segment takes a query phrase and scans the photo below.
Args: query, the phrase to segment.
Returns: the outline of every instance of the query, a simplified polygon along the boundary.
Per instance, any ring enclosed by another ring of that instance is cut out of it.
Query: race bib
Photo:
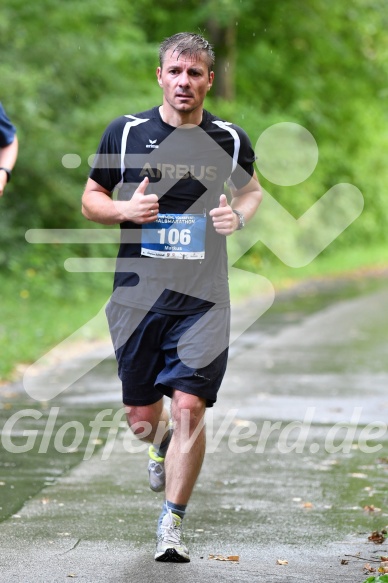
[[[142,226],[141,255],[164,259],[178,259],[201,260],[205,258],[205,248],[206,216],[197,214],[158,214],[157,221]]]

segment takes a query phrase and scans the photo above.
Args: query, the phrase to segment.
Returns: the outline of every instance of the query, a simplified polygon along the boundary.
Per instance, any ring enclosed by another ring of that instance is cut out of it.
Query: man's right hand
[[[113,200],[110,192],[89,177],[82,198],[82,213],[88,220],[107,225],[119,224],[126,221],[130,221],[139,224],[151,223],[157,220],[157,215],[159,211],[158,195],[154,194],[146,194],[146,190],[149,184],[149,180],[147,176],[139,185],[129,200]]]
[[[149,178],[145,177],[138,187],[129,201],[125,202],[120,201],[120,211],[126,219],[138,224],[144,224],[153,222],[157,220],[157,215],[159,211],[159,207],[158,196],[155,194],[146,194],[146,190],[149,184]]]

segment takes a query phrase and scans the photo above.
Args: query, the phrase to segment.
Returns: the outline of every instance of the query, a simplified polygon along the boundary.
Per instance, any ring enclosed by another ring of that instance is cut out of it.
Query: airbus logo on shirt
[[[146,145],[146,148],[159,148],[159,145],[156,144],[157,139],[153,140],[149,139],[149,144]]]
[[[140,177],[142,178],[146,176],[153,178],[164,178],[177,179],[177,180],[190,178],[200,180],[215,181],[217,178],[217,168],[214,166],[194,165],[157,163],[157,164],[153,166],[149,163],[145,163],[140,172]]]

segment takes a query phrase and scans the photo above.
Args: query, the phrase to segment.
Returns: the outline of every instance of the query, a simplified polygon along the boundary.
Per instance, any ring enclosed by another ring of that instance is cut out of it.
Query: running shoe
[[[165,488],[165,469],[164,464],[165,458],[157,455],[157,451],[153,445],[150,445],[148,453],[149,453],[148,471],[149,477],[149,483],[151,490],[157,492],[162,492]]]
[[[182,519],[177,515],[169,510],[164,517],[160,527],[155,556],[156,561],[181,563],[190,562],[189,552],[187,548],[183,543],[181,539],[182,535]]]

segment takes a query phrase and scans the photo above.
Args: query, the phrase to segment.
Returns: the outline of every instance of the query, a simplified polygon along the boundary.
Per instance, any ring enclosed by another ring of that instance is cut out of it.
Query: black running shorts
[[[228,355],[230,324],[230,308],[212,309],[206,312],[189,315],[168,315],[132,308],[110,301],[107,306],[106,311],[112,339],[118,364],[118,374],[122,383],[123,403],[129,406],[143,406],[155,403],[165,395],[171,398],[174,390],[192,394],[204,399],[208,408],[216,402],[218,391],[225,373]]]

